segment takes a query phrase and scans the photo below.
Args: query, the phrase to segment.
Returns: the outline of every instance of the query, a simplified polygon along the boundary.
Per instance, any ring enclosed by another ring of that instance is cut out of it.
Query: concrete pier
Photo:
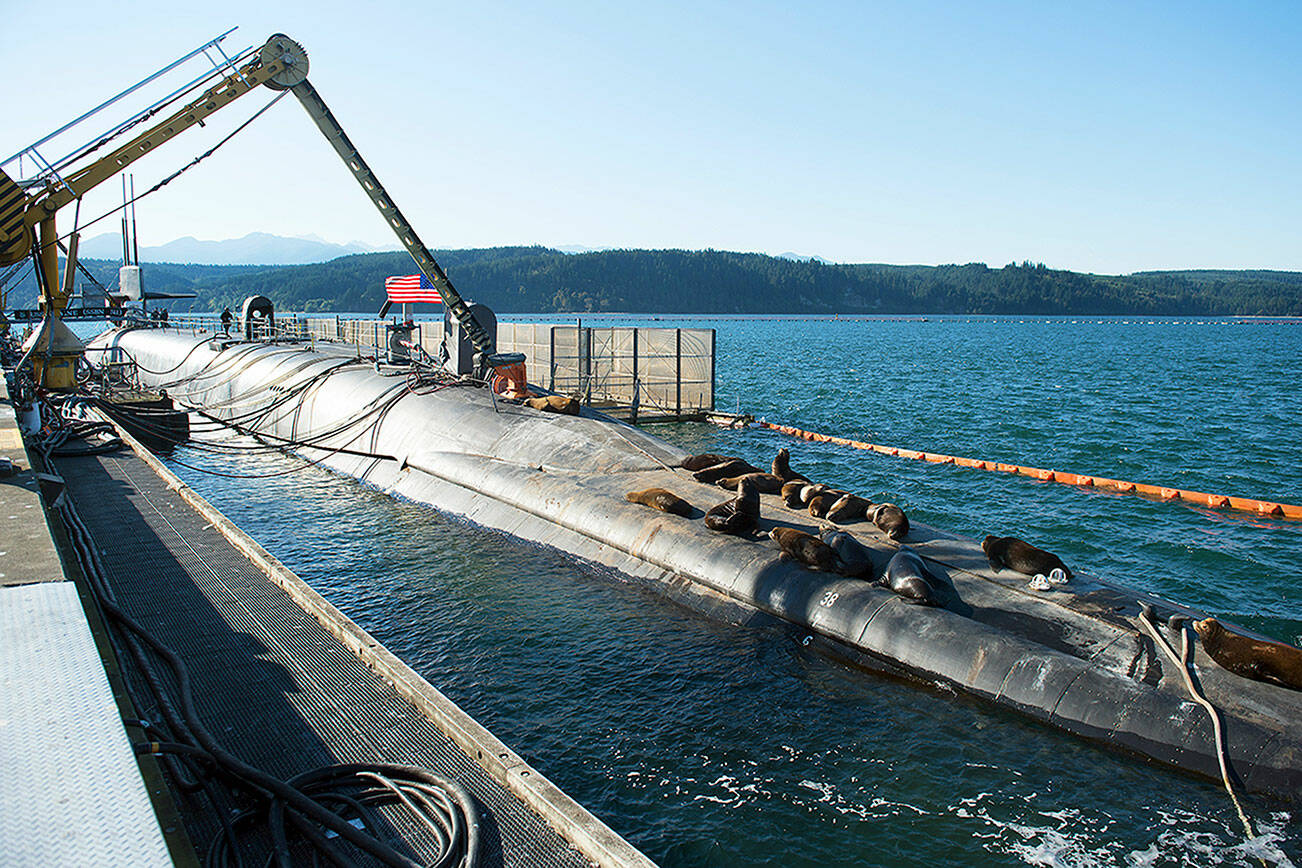
[[[223,747],[262,770],[282,778],[334,763],[396,763],[418,766],[459,782],[479,805],[484,866],[648,866],[653,863],[564,793],[315,592],[143,450],[52,459],[45,486],[70,500],[89,535],[117,604],[186,661],[199,714]],[[19,596],[41,581],[62,587],[63,621],[76,621],[88,644],[92,637],[76,589],[62,567],[55,541],[64,532],[56,512],[48,531],[33,474],[28,470],[6,488],[9,520],[0,539],[0,552],[21,546],[23,553],[6,571],[24,577],[17,588],[0,587],[0,671],[7,680],[0,692],[0,740],[17,727],[43,751],[1,743],[0,847],[32,858],[6,864],[119,864],[53,848],[60,837],[82,845],[99,833],[137,832],[144,841],[133,851],[105,841],[95,845],[100,855],[111,851],[124,865],[193,864],[221,828],[216,815],[197,793],[164,794],[151,805],[138,767],[158,772],[154,759],[132,757],[131,743],[150,740],[137,726],[124,727],[94,647],[73,662],[81,679],[101,682],[100,730],[81,729],[63,740],[97,753],[115,740],[120,764],[94,780],[61,772],[79,761],[50,747],[53,707],[82,725],[86,716],[56,695],[31,699],[51,677],[47,661],[69,647],[64,635],[33,621],[36,644],[12,641],[10,621],[31,621],[32,606]],[[123,655],[108,661],[110,671],[120,667],[133,701],[132,714],[156,722],[163,718],[135,662]],[[86,808],[71,819],[56,818],[49,788],[63,778],[72,778],[85,789],[62,800]],[[123,781],[134,784],[142,816],[124,815],[120,802],[102,797]],[[179,826],[171,858],[154,812]],[[9,680],[16,667],[29,689],[14,691]],[[29,754],[48,757],[43,767],[21,766]],[[13,416],[0,412],[0,439]],[[389,829],[399,841],[410,829]],[[92,601],[90,622],[99,623]]]
[[[8,866],[84,865],[167,866],[193,856],[178,825],[169,834],[171,854],[159,821],[175,823],[165,799],[158,814],[139,766],[74,581],[75,567],[66,573],[45,515],[40,490],[43,482],[51,500],[61,494],[55,480],[39,478],[26,451],[6,385],[0,378],[0,456],[7,471],[0,478],[0,852]]]

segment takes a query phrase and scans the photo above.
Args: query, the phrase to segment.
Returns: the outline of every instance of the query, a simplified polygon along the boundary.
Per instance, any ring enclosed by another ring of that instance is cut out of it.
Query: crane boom
[[[307,80],[308,58],[302,46],[283,34],[273,34],[250,60],[196,99],[103,157],[65,176],[52,172],[35,192],[27,192],[0,170],[0,267],[19,262],[34,250],[44,329],[53,335],[61,313],[68,305],[71,282],[58,279],[58,235],[55,228],[56,212],[170,140],[261,85],[277,90],[292,90],[427,278],[439,290],[450,312],[457,318],[484,361],[494,352],[495,340],[477,319],[359,153],[318,93]],[[47,336],[43,364],[34,358],[36,380],[51,389],[73,388],[73,361],[82,354],[79,342],[69,332],[61,337],[62,345],[56,354]],[[64,269],[75,268],[75,257],[70,257]]]
[[[393,202],[373,172],[359,154],[334,116],[307,78],[290,88],[330,143],[409,253],[420,271],[439,292],[448,308],[462,325],[477,350],[486,357],[494,352],[495,340],[480,324],[416,233],[411,224]]]

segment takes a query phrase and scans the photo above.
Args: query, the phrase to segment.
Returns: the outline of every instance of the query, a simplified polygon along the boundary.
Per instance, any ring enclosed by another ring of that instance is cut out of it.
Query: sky
[[[126,9],[78,0],[49,5],[3,0],[1,160],[232,26],[240,28],[222,44],[233,52],[283,31],[308,50],[311,81],[429,248],[515,245],[711,249],[816,255],[832,261],[911,264],[1043,262],[1052,267],[1111,274],[1165,268],[1302,268],[1302,6],[1294,2],[964,3],[912,2],[492,2],[268,2],[239,6],[134,0]],[[217,240],[257,231],[393,247],[387,227],[291,94],[197,167],[137,204],[141,246],[188,236]],[[274,94],[260,88],[131,166],[138,192],[191,160],[261,107]],[[84,198],[82,224],[121,202],[120,184],[112,180]],[[69,148],[91,139],[124,115],[112,109],[63,143]],[[119,229],[114,217],[85,230],[88,236]],[[60,230],[72,228],[72,207],[60,213]]]

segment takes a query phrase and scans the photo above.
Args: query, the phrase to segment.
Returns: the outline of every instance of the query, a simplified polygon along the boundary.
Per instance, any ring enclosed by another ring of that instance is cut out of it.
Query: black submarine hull
[[[294,446],[304,457],[394,494],[654,583],[678,599],[690,598],[706,609],[726,603],[778,617],[881,668],[977,696],[1073,734],[1138,753],[1152,760],[1220,780],[1213,723],[1188,694],[1181,675],[1137,623],[1142,605],[1196,619],[1207,614],[1083,574],[1050,591],[1031,591],[1024,576],[991,570],[978,541],[913,524],[906,543],[950,584],[951,601],[943,608],[910,605],[888,590],[786,561],[765,534],[776,525],[819,531],[808,513],[788,510],[777,496],[763,495],[759,531],[751,540],[711,533],[699,517],[729,494],[716,486],[697,483],[679,466],[686,453],[656,437],[596,414],[558,416],[495,400],[487,389],[466,385],[410,390],[406,380],[334,352],[297,345],[234,342],[162,328],[107,332],[96,345],[120,347],[139,363],[142,382],[221,419],[253,421],[255,430]],[[1221,669],[1197,646],[1193,663],[1202,688],[1224,717],[1229,764],[1246,789],[1295,801],[1302,792],[1302,692],[1241,678]],[[626,491],[665,487],[695,506],[695,519],[661,513],[624,499]],[[842,526],[871,549],[879,569],[897,549],[870,522],[860,521]]]

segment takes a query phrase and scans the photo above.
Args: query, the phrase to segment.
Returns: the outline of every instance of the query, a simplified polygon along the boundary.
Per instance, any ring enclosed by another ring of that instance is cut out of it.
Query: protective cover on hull
[[[121,347],[139,363],[142,381],[219,418],[238,421],[290,445],[306,457],[387,491],[659,584],[667,592],[709,608],[725,600],[801,625],[867,665],[964,690],[1062,729],[1213,778],[1220,778],[1212,721],[1187,693],[1181,674],[1138,625],[1141,605],[1198,619],[1206,614],[1078,573],[1069,584],[1044,593],[1028,589],[1025,576],[991,570],[978,542],[914,523],[906,541],[949,586],[944,608],[909,605],[892,591],[781,559],[767,531],[781,525],[818,533],[810,514],[786,509],[777,495],[763,495],[758,532],[749,539],[712,533],[700,521],[703,511],[728,497],[718,486],[699,483],[678,466],[686,453],[632,427],[592,414],[560,416],[498,401],[484,387],[410,383],[406,375],[386,376],[370,363],[300,345],[233,342],[166,330],[111,331],[95,344]],[[1302,790],[1302,692],[1244,679],[1224,671],[1197,646],[1194,660],[1201,687],[1224,716],[1231,767],[1248,789],[1295,799]],[[692,519],[660,512],[625,500],[626,491],[665,487],[696,507]],[[843,526],[868,547],[879,570],[897,549],[867,520]]]

